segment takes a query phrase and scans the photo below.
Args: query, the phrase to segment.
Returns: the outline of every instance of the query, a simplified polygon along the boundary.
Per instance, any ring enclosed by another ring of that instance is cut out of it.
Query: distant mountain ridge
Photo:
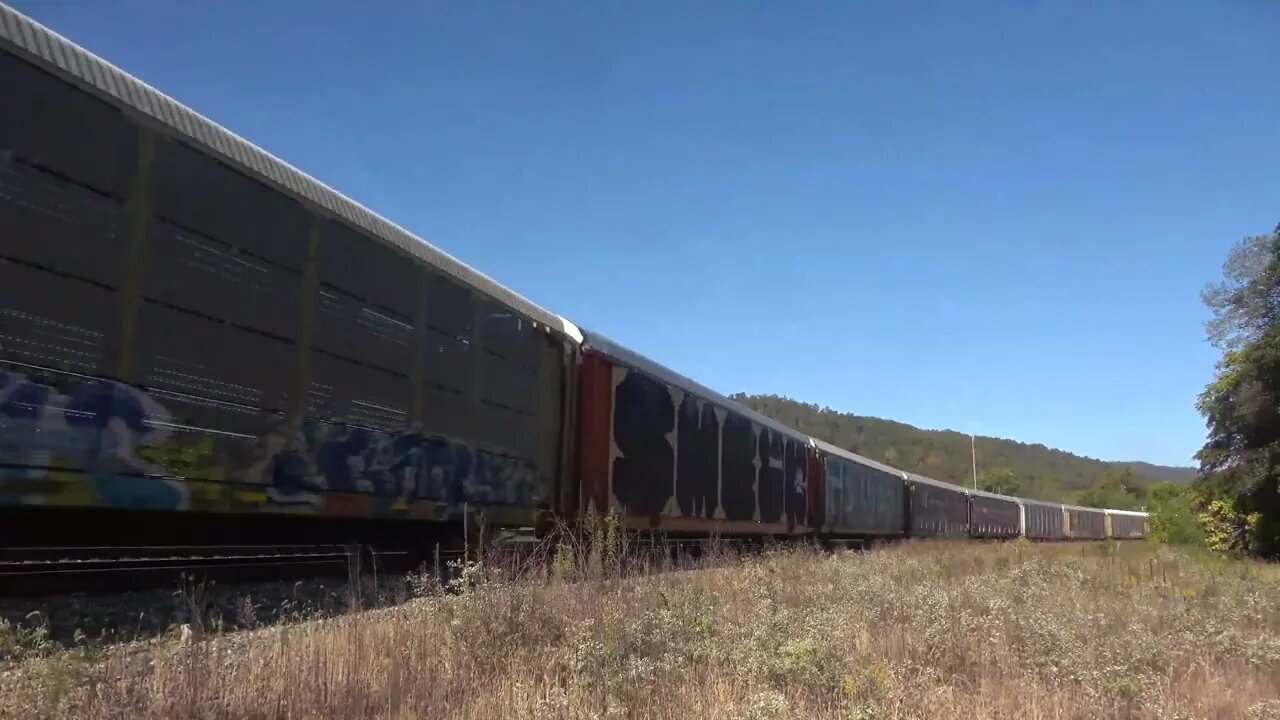
[[[878,461],[940,480],[967,486],[973,484],[969,435],[949,430],[927,430],[887,419],[854,415],[776,395],[752,395],[737,393],[731,399],[802,432]],[[1022,483],[1028,497],[1063,502],[1074,502],[1079,495],[1099,482],[1106,473],[1120,467],[1128,467],[1151,483],[1166,480],[1186,484],[1196,477],[1196,468],[1163,466],[1141,461],[1106,461],[1080,456],[1065,451],[1008,439],[977,436],[975,445],[979,472],[997,468],[1011,470]]]
[[[1166,466],[1140,461],[1111,461],[1110,464],[1121,467],[1125,466],[1130,467],[1139,474],[1145,477],[1158,480],[1169,480],[1184,484],[1188,484],[1195,480],[1199,472],[1195,467],[1185,466]]]

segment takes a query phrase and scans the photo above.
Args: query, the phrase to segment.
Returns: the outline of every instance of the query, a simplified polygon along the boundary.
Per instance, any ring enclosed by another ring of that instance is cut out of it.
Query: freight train
[[[434,544],[455,541],[469,524],[535,534],[573,523],[585,513],[615,512],[629,528],[680,537],[812,537],[832,541],[906,537],[1084,539],[1143,537],[1146,515],[1015,498],[958,487],[871,461],[772,420],[528,300],[30,19],[0,4],[0,418],[0,546],[363,541]]]

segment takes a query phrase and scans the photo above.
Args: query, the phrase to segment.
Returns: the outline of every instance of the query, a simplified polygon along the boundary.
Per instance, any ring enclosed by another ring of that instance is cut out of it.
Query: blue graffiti
[[[537,504],[546,500],[546,487],[539,480],[534,463],[530,460],[481,450],[477,454],[477,469],[473,483],[469,488],[469,499],[481,502],[522,506]]]
[[[456,509],[466,502],[531,507],[546,499],[546,483],[531,460],[472,446],[460,440],[412,429],[397,434],[311,419],[298,424],[278,414],[267,415],[259,436],[234,435],[189,425],[146,392],[126,384],[54,372],[21,372],[0,367],[0,504],[41,504],[76,484],[89,487],[93,496],[75,501],[116,507],[182,509],[192,506],[190,480],[204,481],[207,488],[262,489],[268,506],[287,511],[310,512],[323,508],[326,491],[374,497],[375,514],[424,500]],[[206,444],[200,468],[173,462],[173,452],[147,455],[171,459],[149,462],[139,450],[181,447],[202,438]]]
[[[530,506],[545,500],[545,485],[531,460],[482,449],[476,449],[465,443],[439,434],[426,434],[416,430],[394,434],[330,423],[307,421],[302,432],[315,460],[315,467],[323,486],[331,490],[368,493],[378,496],[400,498],[406,501],[425,500],[456,506],[464,502]]]
[[[187,500],[183,486],[147,475],[164,474],[136,454],[142,446],[164,442],[173,419],[164,407],[143,393],[125,384],[54,373],[39,375],[0,369],[0,480],[9,481],[0,493],[0,502],[45,502],[45,497],[31,493],[29,484],[11,481],[37,481],[49,478],[52,472],[82,476],[90,482],[99,503],[144,508],[169,508],[182,506]]]

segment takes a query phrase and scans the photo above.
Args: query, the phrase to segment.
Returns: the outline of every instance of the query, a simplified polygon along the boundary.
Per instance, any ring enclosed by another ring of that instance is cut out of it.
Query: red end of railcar
[[[579,517],[591,511],[603,513],[609,510],[609,481],[612,416],[612,365],[605,357],[584,348],[579,373],[579,401],[578,476],[580,487],[578,508],[565,508],[566,515]]]

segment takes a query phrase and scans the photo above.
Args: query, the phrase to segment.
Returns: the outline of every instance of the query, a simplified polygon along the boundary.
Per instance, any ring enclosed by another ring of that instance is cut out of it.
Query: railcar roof
[[[1015,503],[1020,502],[1020,498],[993,492],[975,489],[968,489],[965,491],[972,495],[1011,502]]]
[[[1025,505],[1036,505],[1049,507],[1053,507],[1061,509],[1064,506],[1060,503],[1019,497],[1017,501]]]
[[[1106,511],[1101,508],[1097,508],[1066,504],[1062,504],[1063,508],[1067,510],[1086,512],[1091,512],[1102,513]]]
[[[968,494],[972,491],[959,485],[936,480],[916,473],[909,472],[905,472],[911,481],[934,486],[964,494]]]
[[[35,21],[0,2],[0,48],[73,81],[118,106],[150,118],[209,153],[263,181],[320,208],[391,247],[420,260],[569,337],[577,336],[576,328],[562,318],[509,289],[401,227],[205,117]]]
[[[585,346],[592,348],[626,365],[650,375],[669,385],[685,390],[743,416],[759,424],[792,438],[809,442],[810,438],[802,433],[726,397],[717,392],[606,337],[584,328],[582,332]]]
[[[1145,512],[1111,509],[1106,509],[1105,512],[1109,514],[1136,517],[1149,517],[1149,513]]]
[[[905,472],[901,470],[862,456],[830,443],[813,437],[812,440],[818,448],[830,454],[880,470],[901,477],[905,477]]]

